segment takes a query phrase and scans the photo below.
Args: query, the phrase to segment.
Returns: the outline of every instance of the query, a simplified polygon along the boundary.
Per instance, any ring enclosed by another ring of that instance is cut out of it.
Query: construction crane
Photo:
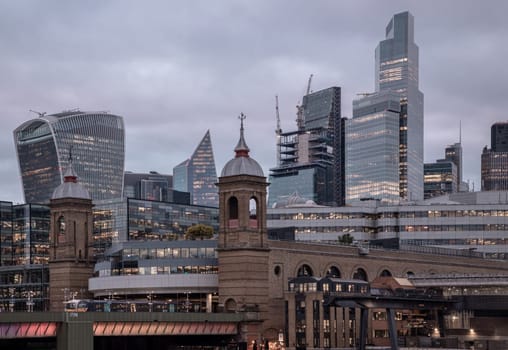
[[[360,92],[362,93],[358,93],[355,95],[365,97],[375,94],[376,93],[371,92],[373,93],[365,92]]]
[[[39,112],[31,109],[28,111],[36,114],[38,114],[39,117],[44,117],[46,114],[46,112]]]
[[[304,110],[305,106],[303,102],[301,103],[303,104],[295,106],[297,107],[297,127],[299,131],[303,131],[304,127]],[[313,76],[313,74],[310,74],[307,85],[306,94],[304,95],[309,95],[311,90],[311,84]]]
[[[280,121],[279,108],[278,95],[275,95],[275,99],[276,121],[276,128],[275,132],[276,134],[276,146],[277,144],[276,155],[277,165],[280,165],[280,159],[281,143],[280,145],[282,129],[281,128]]]
[[[313,74],[310,74],[308,81],[306,93],[307,96],[311,91],[310,92],[311,87],[311,84],[313,76]]]
[[[276,103],[275,107],[276,111],[276,129],[275,131],[277,135],[279,135],[283,132],[282,131],[280,124],[280,120],[279,109],[278,95],[275,95],[275,99]]]

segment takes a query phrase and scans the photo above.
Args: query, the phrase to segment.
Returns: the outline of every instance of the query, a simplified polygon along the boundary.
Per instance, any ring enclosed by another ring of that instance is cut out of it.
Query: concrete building
[[[460,250],[464,255],[479,254],[504,259],[508,258],[508,201],[507,192],[501,191],[493,192],[467,192],[432,198],[426,201],[396,205],[384,205],[377,201],[366,201],[354,206],[332,208],[306,205],[296,205],[268,210],[268,230],[290,228],[296,240],[332,242],[346,234],[351,235],[358,242],[366,241],[395,240],[396,244],[392,247],[405,247],[409,249],[425,246],[436,251],[441,248]]]

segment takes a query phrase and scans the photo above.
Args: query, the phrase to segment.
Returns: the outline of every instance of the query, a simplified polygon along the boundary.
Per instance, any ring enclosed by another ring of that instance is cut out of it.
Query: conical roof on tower
[[[72,166],[72,155],[69,161],[69,165],[64,174],[64,182],[56,187],[52,195],[51,199],[70,198],[91,199],[89,191],[81,184],[77,182],[78,177]]]
[[[249,149],[245,141],[244,134],[244,130],[243,121],[246,117],[242,112],[239,118],[241,122],[240,133],[240,138],[235,149],[235,157],[226,163],[221,173],[222,177],[228,176],[243,175],[250,175],[264,177],[262,169],[258,162],[249,156]]]

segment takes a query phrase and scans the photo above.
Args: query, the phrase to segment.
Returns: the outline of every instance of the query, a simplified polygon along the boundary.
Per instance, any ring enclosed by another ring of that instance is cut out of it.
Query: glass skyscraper
[[[424,98],[418,87],[419,55],[418,47],[414,42],[414,18],[408,11],[393,16],[386,28],[386,39],[380,42],[375,51],[376,63],[376,91],[392,91],[400,94],[401,111],[400,116],[400,145],[399,154],[400,190],[400,197],[409,200],[416,200],[423,199],[423,145],[424,125],[423,104]]]
[[[346,203],[369,199],[377,199],[387,203],[398,203],[400,199],[399,147],[400,141],[399,125],[400,115],[400,95],[390,91],[376,93],[353,102],[353,118],[347,121],[346,126],[346,188],[347,192]]]
[[[418,87],[418,47],[414,42],[414,18],[408,11],[394,15],[386,27],[386,39],[380,42],[376,49],[376,93],[388,92],[398,94],[400,101],[399,134],[399,143],[396,154],[389,157],[398,157],[398,169],[397,167],[400,200],[418,200],[423,199],[423,96]],[[385,148],[385,139],[378,134],[378,147]],[[363,175],[356,173],[349,173],[348,177],[352,179]],[[353,105],[353,109],[362,107],[361,99]],[[381,177],[376,180],[380,182],[379,186],[385,186],[385,179]],[[367,96],[364,102],[368,104],[372,96]],[[351,160],[358,155],[347,155]],[[378,197],[379,193],[369,197]],[[370,148],[377,148],[372,144]],[[351,152],[356,152],[352,147]],[[391,131],[385,135],[391,135]],[[369,181],[377,181],[373,178]]]
[[[122,117],[103,112],[66,111],[61,113],[46,115],[42,114],[39,118],[27,121],[14,130],[14,138],[23,186],[25,202],[30,203],[48,203],[54,189],[63,182],[63,172],[68,166],[70,158],[72,155],[73,167],[80,178],[80,182],[89,192],[93,200],[100,200],[120,197],[122,193],[124,168],[125,138],[124,126]]]
[[[205,206],[218,207],[218,190],[215,185],[217,181],[217,176],[210,134],[208,130],[190,158],[173,168],[173,188],[178,191],[189,192],[191,195],[191,200],[192,204]]]

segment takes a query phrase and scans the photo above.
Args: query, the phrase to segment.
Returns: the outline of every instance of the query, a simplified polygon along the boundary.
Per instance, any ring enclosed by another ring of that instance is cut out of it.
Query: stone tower
[[[245,142],[243,123],[245,117],[242,113],[241,118],[240,138],[235,150],[235,157],[224,166],[218,183],[219,191],[219,206],[220,220],[218,250],[219,268],[219,304],[224,306],[225,312],[247,312],[253,317],[252,322],[246,323],[242,329],[242,341],[250,342],[260,337],[262,321],[268,317],[268,269],[269,249],[267,243],[266,214],[266,188],[268,184],[260,166],[255,160],[249,157],[249,149]]]
[[[54,190],[50,203],[51,212],[50,233],[50,258],[49,262],[50,282],[50,311],[62,311],[64,307],[64,300],[72,298],[89,298],[88,287],[88,279],[92,276],[93,270],[92,237],[93,222],[92,207],[92,201],[89,193],[82,185],[77,182],[77,176],[72,167],[72,162],[64,175],[64,182]]]

